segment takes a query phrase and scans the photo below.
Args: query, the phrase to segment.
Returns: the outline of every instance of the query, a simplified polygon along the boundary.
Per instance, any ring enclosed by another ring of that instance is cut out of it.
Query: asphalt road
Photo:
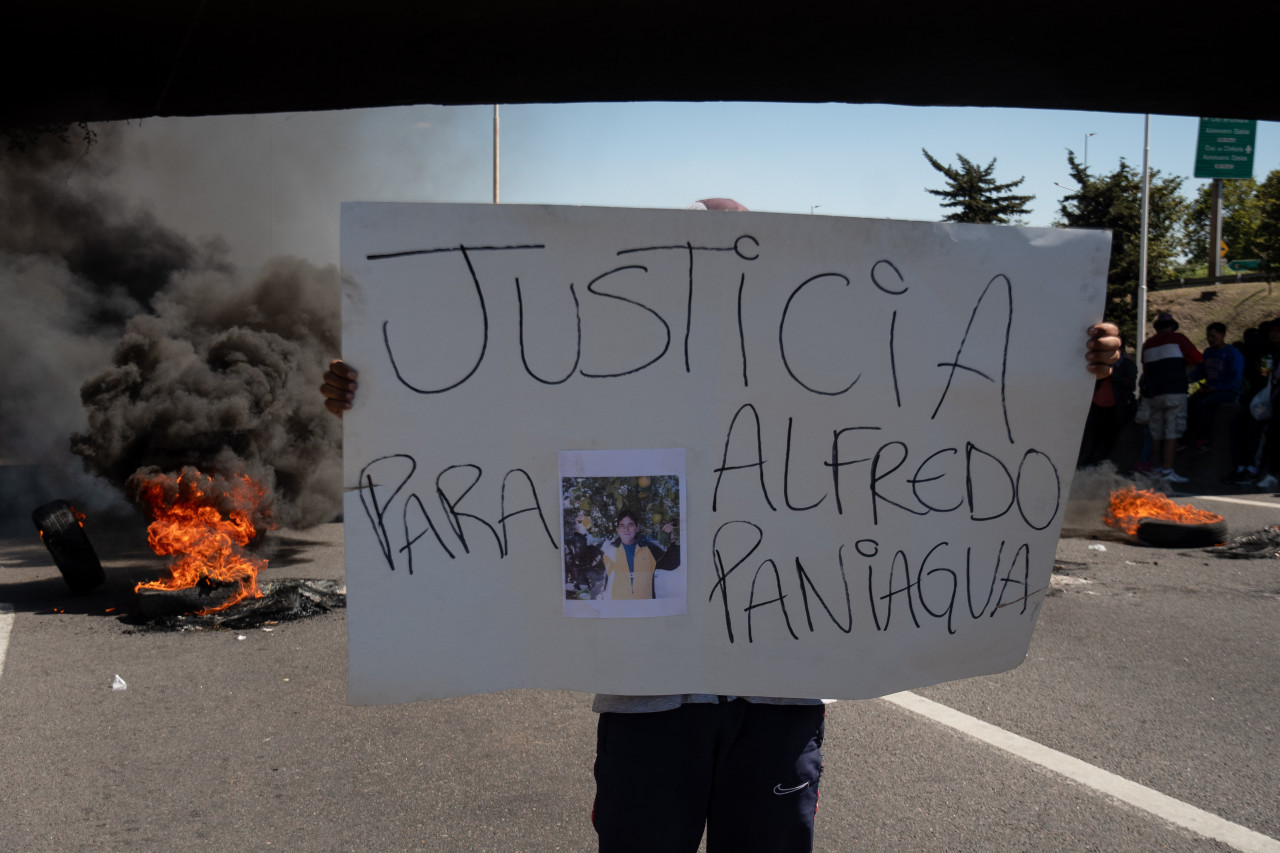
[[[0,541],[0,650],[0,848],[19,851],[275,850],[280,851],[588,851],[595,848],[589,820],[595,718],[586,694],[528,690],[388,707],[346,705],[345,617],[339,612],[256,631],[138,632],[116,617],[133,606],[132,583],[161,575],[163,565],[128,524],[98,531],[89,529],[107,568],[108,584],[88,597],[72,597],[37,537],[19,530]],[[1046,602],[1027,662],[1009,673],[929,687],[914,693],[1171,798],[1194,819],[1202,810],[1227,822],[1231,844],[1196,831],[887,700],[836,703],[829,710],[817,849],[824,851],[1131,851],[1280,850],[1280,598],[1280,559],[1229,560],[1198,550],[1168,550],[1078,536],[1060,542],[1054,593]],[[276,536],[266,577],[342,578],[340,524]],[[1234,533],[1280,523],[1280,496],[1235,494],[1236,504],[1206,495],[1192,501],[1225,515]],[[117,674],[128,689],[111,690]]]

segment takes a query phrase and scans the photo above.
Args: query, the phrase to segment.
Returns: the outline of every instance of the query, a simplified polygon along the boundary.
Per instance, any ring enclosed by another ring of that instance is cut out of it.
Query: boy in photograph
[[[680,556],[674,525],[669,521],[661,529],[673,538],[670,547],[665,550],[641,535],[638,522],[632,510],[624,509],[619,512],[616,527],[617,537],[610,542],[601,544],[602,556],[605,566],[605,587],[604,598],[616,600],[654,599],[654,575],[656,571],[669,571],[679,568]]]

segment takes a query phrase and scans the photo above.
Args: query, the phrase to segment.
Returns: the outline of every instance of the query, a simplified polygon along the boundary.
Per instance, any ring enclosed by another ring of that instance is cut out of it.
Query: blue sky
[[[1051,225],[1068,180],[1066,149],[1085,159],[1093,171],[1113,171],[1122,157],[1137,168],[1142,164],[1144,116],[1137,114],[983,108],[904,107],[887,105],[717,103],[619,103],[501,106],[501,202],[673,208],[705,196],[730,195],[757,211],[937,221],[945,213],[925,188],[941,188],[945,180],[923,159],[922,147],[947,164],[959,153],[981,164],[997,158],[996,177],[1003,182],[1026,176],[1019,192],[1036,196],[1027,224]],[[432,105],[374,110],[150,120],[121,124],[117,188],[172,226],[195,237],[221,235],[239,262],[254,265],[274,254],[296,254],[318,263],[337,263],[338,205],[343,201],[490,202],[492,195],[492,106],[446,107]],[[1188,194],[1205,181],[1192,179],[1198,119],[1158,115],[1151,118],[1151,166],[1165,175],[1184,175]],[[1254,174],[1260,179],[1280,165],[1280,122],[1259,122]]]

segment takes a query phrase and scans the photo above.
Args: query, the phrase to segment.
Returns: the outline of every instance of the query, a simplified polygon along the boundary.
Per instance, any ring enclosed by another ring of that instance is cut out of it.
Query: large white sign
[[[351,701],[395,702],[521,687],[560,688],[620,694],[712,693],[761,696],[860,698],[1011,668],[1024,658],[1045,595],[1092,383],[1084,367],[1086,329],[1101,318],[1110,237],[1106,233],[747,213],[521,206],[344,204],[342,216],[344,358],[360,371],[360,394],[345,420],[345,504]]]

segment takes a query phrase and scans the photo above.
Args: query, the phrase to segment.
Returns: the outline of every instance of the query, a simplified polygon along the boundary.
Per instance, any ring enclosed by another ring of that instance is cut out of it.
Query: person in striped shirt
[[[1176,473],[1173,467],[1177,441],[1186,430],[1188,402],[1188,370],[1203,362],[1203,357],[1190,340],[1178,332],[1179,325],[1170,313],[1161,313],[1153,323],[1156,333],[1143,344],[1142,358],[1143,374],[1140,386],[1150,412],[1148,424],[1155,449],[1163,465],[1157,474],[1170,483],[1187,483],[1187,478]]]

